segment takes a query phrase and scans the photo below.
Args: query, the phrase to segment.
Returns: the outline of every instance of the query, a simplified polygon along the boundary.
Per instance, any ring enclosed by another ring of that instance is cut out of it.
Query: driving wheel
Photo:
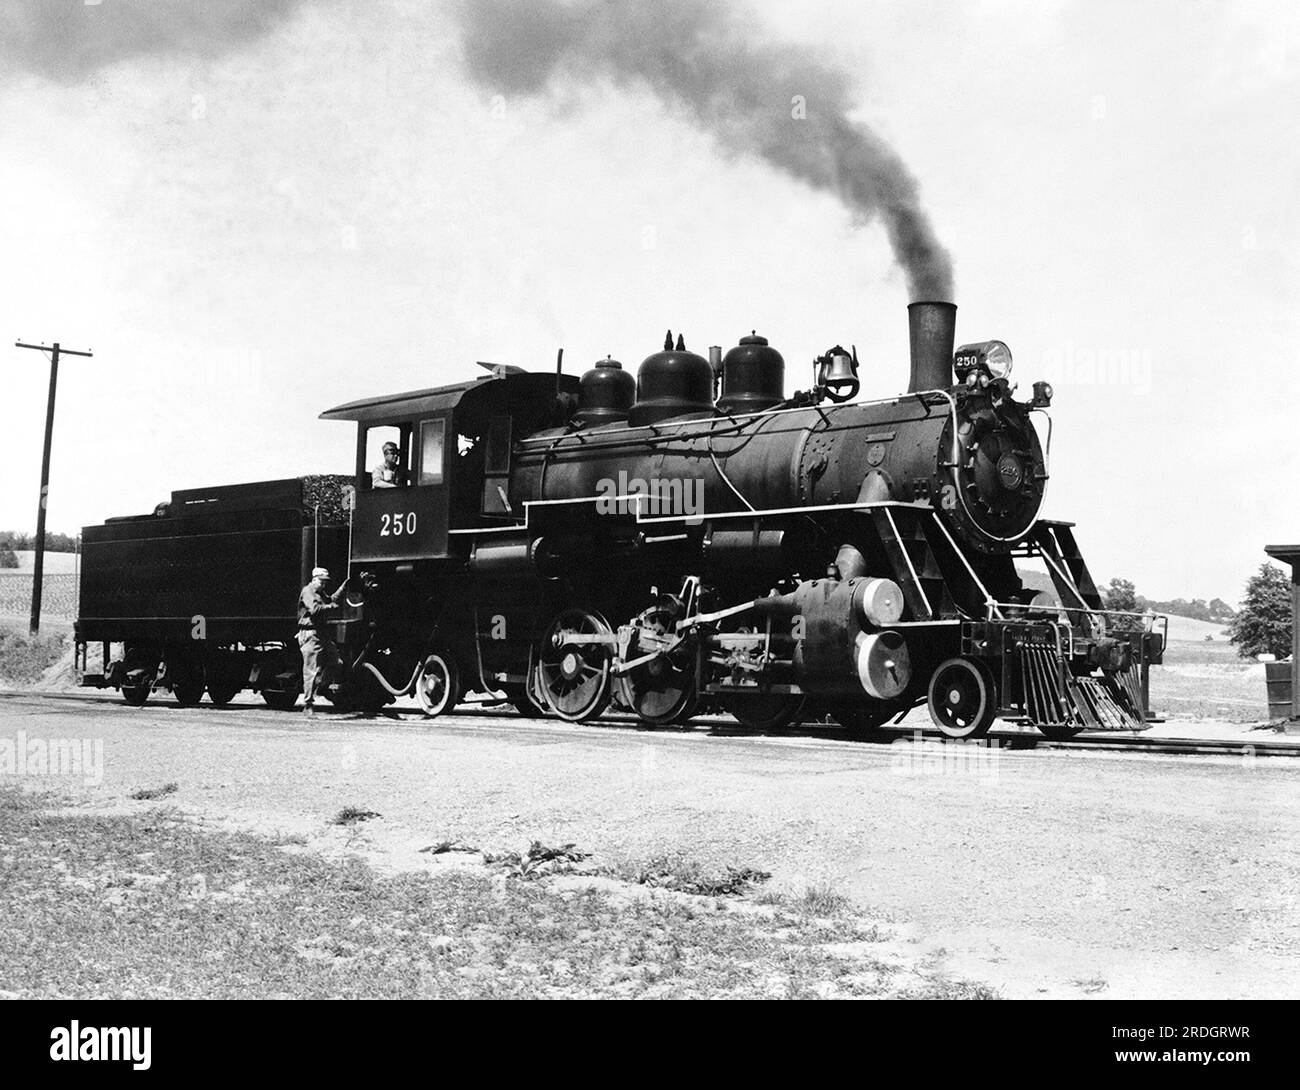
[[[611,651],[614,640],[612,630],[601,614],[572,607],[560,613],[546,631],[539,646],[537,666],[541,693],[552,712],[567,721],[586,721],[598,717],[608,705],[611,691]]]
[[[644,722],[655,725],[686,721],[698,705],[698,684],[700,661],[700,645],[694,641],[675,643],[676,612],[656,605],[642,613],[632,622],[637,634],[627,654],[634,659],[662,648],[663,653],[619,676],[616,682],[621,703]]]

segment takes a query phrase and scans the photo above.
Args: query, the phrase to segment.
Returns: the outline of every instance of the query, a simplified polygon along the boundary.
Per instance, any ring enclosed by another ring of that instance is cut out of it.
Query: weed
[[[329,824],[340,826],[349,826],[383,816],[377,812],[352,806],[345,806],[330,820]]]
[[[771,877],[770,873],[751,867],[726,866],[720,871],[708,871],[698,862],[675,854],[655,856],[641,863],[628,863],[605,869],[605,873],[625,881],[702,896],[739,896]]]
[[[129,794],[129,798],[139,801],[147,801],[159,799],[175,793],[178,789],[178,784],[174,782],[169,782],[158,787],[148,788],[139,788]]]

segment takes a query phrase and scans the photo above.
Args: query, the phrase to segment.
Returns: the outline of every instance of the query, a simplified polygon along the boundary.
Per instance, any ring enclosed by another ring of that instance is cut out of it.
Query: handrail
[[[1141,619],[1145,622],[1144,633],[1154,632],[1156,623],[1162,622],[1161,634],[1167,644],[1168,616],[1148,611],[1143,612],[1137,611],[1095,609],[1084,607],[1072,607],[1058,604],[1053,606],[1031,606],[1026,603],[991,602],[990,604],[1006,609],[1017,611],[1040,610],[1051,613],[1057,612],[1080,613],[1103,617],[1133,617]],[[985,616],[986,621],[998,620],[989,611]],[[1041,618],[1045,623],[1048,618]],[[1020,619],[1014,616],[1010,619]]]

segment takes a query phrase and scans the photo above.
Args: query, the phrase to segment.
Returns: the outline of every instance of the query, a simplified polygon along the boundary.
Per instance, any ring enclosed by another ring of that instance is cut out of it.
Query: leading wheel
[[[551,711],[567,721],[586,721],[598,717],[609,704],[611,685],[611,653],[613,634],[607,622],[597,613],[575,608],[563,611],[554,620],[543,637],[538,652],[539,688]]]
[[[993,678],[987,667],[974,659],[952,658],[943,663],[931,678],[928,694],[928,709],[933,722],[945,736],[956,739],[981,737],[987,733],[996,716],[996,696]]]
[[[452,655],[440,652],[430,654],[426,657],[415,684],[415,697],[426,717],[435,717],[454,708],[461,696],[458,668]]]

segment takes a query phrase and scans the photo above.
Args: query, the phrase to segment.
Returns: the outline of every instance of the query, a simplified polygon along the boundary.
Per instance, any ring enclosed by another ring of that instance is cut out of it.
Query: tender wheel
[[[723,700],[723,708],[748,729],[761,732],[780,730],[794,726],[800,721],[804,711],[806,700],[805,694],[757,694],[752,695],[728,695]]]
[[[180,655],[175,655],[167,659],[166,676],[170,683],[173,697],[180,706],[187,707],[196,705],[201,701],[205,687],[203,667],[201,661]]]
[[[461,698],[459,674],[454,658],[444,653],[433,653],[426,657],[415,685],[415,697],[426,717],[435,717],[454,708]]]
[[[204,690],[204,682],[200,679],[196,681],[189,680],[173,683],[172,692],[174,698],[178,704],[184,707],[196,706],[201,700]]]
[[[944,735],[957,739],[980,737],[987,733],[996,716],[996,698],[993,678],[985,666],[977,661],[964,658],[954,658],[942,663],[931,679],[928,694],[928,707],[931,719]]]
[[[223,707],[229,704],[242,689],[243,685],[230,681],[225,682],[209,682],[207,689],[209,699],[214,706]]]
[[[598,717],[608,705],[611,691],[611,649],[613,634],[607,622],[599,614],[580,609],[568,609],[559,614],[543,636],[538,653],[539,688],[552,712],[568,721],[586,721]],[[584,637],[599,637],[602,642],[574,642]]]
[[[298,697],[298,691],[264,689],[260,692],[264,702],[273,709],[283,711],[293,710],[296,705]]]
[[[157,667],[160,656],[138,647],[129,647],[124,650],[123,677],[134,677],[134,681],[120,685],[123,698],[129,705],[139,707],[146,703],[151,693],[157,672]]]
[[[122,697],[129,705],[138,707],[146,704],[152,689],[152,682],[145,682],[135,685],[128,685],[124,684],[121,688]]]

